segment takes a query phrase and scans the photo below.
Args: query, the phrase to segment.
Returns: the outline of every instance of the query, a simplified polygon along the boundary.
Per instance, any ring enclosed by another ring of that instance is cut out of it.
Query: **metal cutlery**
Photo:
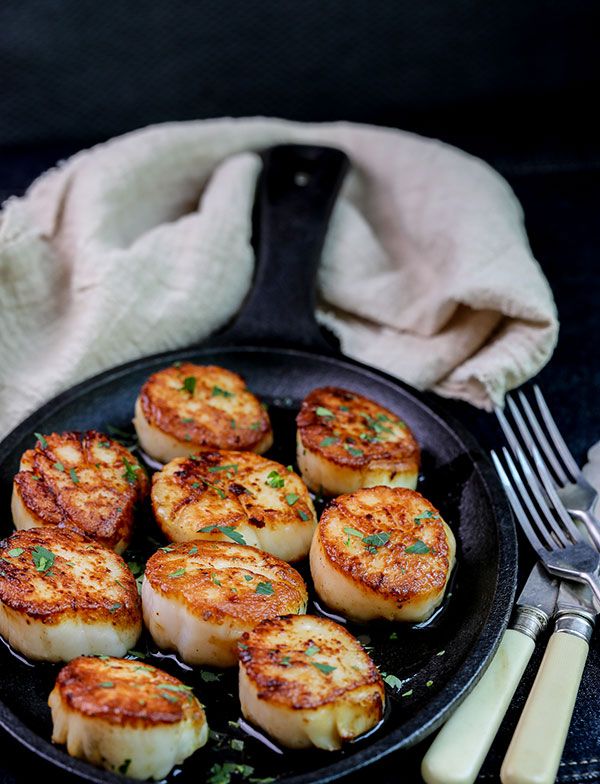
[[[473,784],[533,652],[536,641],[557,607],[557,631],[567,625],[574,635],[579,624],[584,638],[589,634],[595,613],[587,610],[591,601],[590,589],[562,582],[559,593],[558,583],[544,569],[536,563],[515,606],[515,613],[496,654],[481,680],[440,731],[423,759],[422,776],[430,784]],[[593,512],[598,494],[584,477],[562,437],[539,388],[535,386],[534,391],[539,417],[523,393],[519,393],[520,408],[512,398],[507,398],[507,405],[519,435],[515,433],[503,411],[497,408],[496,414],[506,438],[536,500],[545,505],[547,498],[557,498],[554,507],[568,533],[553,531],[549,538],[558,536],[565,547],[573,547],[569,554],[581,555],[575,543],[580,537],[571,516],[581,521],[595,545],[600,548],[600,522]],[[546,560],[548,567],[571,579],[577,576],[566,568],[562,551],[547,549]],[[572,706],[563,715],[565,739],[572,710]],[[521,781],[510,777],[510,757],[503,770],[507,781]],[[523,447],[529,451],[535,462],[535,472],[525,458]],[[572,676],[578,686],[581,675],[573,667]],[[585,547],[584,558],[595,558],[594,552]],[[543,490],[536,478],[536,472],[542,480]],[[564,738],[559,748],[558,761],[564,744]],[[535,503],[527,507],[537,512]],[[519,757],[514,757],[513,762],[519,763]]]
[[[549,476],[539,453],[534,446],[533,451],[537,468],[545,474],[546,481],[542,484],[533,471],[522,450],[517,448],[518,468],[506,448],[502,449],[504,461],[492,452],[493,461],[521,528],[546,568],[552,573],[576,582],[562,583],[559,591],[555,627],[539,670],[502,765],[500,777],[503,784],[550,784],[555,780],[588,652],[595,619],[600,609],[600,579],[597,571],[600,564],[600,554],[587,543],[584,535],[573,522],[556,493],[552,495]]]

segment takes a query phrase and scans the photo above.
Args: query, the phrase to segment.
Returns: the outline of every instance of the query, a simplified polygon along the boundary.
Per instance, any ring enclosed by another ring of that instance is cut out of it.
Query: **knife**
[[[572,582],[562,581],[558,594],[555,626],[534,683],[503,762],[501,770],[501,781],[505,784],[550,784],[555,781],[588,653],[595,620],[600,608],[596,607],[590,587]]]
[[[558,591],[558,582],[536,562],[516,603],[512,624],[505,632],[496,653],[482,678],[441,729],[422,761],[421,774],[427,784],[471,784],[476,778],[533,652],[536,641],[554,613]]]

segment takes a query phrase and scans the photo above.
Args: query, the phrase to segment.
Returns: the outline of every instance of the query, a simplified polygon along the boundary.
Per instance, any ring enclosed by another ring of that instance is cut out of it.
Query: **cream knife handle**
[[[502,765],[500,778],[503,784],[551,784],[555,781],[589,649],[585,624],[591,630],[591,623],[579,615],[558,618],[555,631],[551,637],[539,670]],[[576,618],[574,624],[568,622]]]
[[[514,629],[508,629],[504,634],[497,652],[482,678],[441,729],[422,761],[421,774],[427,784],[471,784],[476,778],[534,649],[534,640],[528,635]]]

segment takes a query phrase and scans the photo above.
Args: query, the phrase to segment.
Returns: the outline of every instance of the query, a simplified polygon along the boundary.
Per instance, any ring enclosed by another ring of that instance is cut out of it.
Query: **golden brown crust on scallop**
[[[334,499],[323,512],[316,533],[331,566],[367,589],[377,593],[379,597],[391,599],[400,607],[418,596],[422,598],[439,593],[445,586],[451,566],[452,551],[443,521],[437,509],[418,492],[404,488],[375,487],[363,489]],[[382,544],[370,544],[363,539],[380,533],[389,538]]]
[[[213,624],[220,624],[231,618],[252,622],[290,612],[296,607],[299,613],[306,607],[307,589],[303,579],[293,567],[268,553],[255,548],[232,543],[198,540],[171,545],[156,552],[146,563],[145,578],[154,590],[182,604],[194,615]]]
[[[324,457],[332,463],[352,468],[361,468],[374,465],[394,468],[398,471],[417,470],[420,456],[419,447],[410,429],[397,415],[371,400],[357,393],[335,387],[323,387],[311,391],[303,401],[296,422],[303,447]]]
[[[282,704],[295,710],[314,709],[332,702],[350,692],[365,690],[364,712],[375,716],[374,724],[382,717],[384,698],[384,688],[381,676],[373,662],[357,640],[344,628],[328,619],[309,616],[285,616],[262,621],[250,632],[244,633],[239,644],[240,663],[257,692],[258,699]]]
[[[152,477],[152,504],[156,520],[169,539],[188,539],[202,537],[197,530],[212,525],[236,528],[244,523],[258,530],[267,527],[274,531],[281,527],[312,528],[316,523],[316,514],[307,489],[300,477],[279,464],[251,452],[223,451],[203,451],[189,458],[176,458]],[[276,482],[268,479],[269,474],[277,474]],[[174,536],[173,528],[178,529],[178,535]]]
[[[157,371],[146,381],[140,392],[140,401],[143,414],[149,424],[182,442],[188,442],[201,448],[215,449],[254,450],[271,437],[271,424],[267,413],[258,400],[247,388],[244,379],[238,374],[217,366],[201,366],[186,362]]]
[[[51,527],[17,531],[0,543],[0,600],[6,607],[47,624],[54,624],[70,618],[87,623],[98,621],[108,622],[115,627],[128,628],[141,623],[141,605],[135,580],[126,564],[119,555],[75,531]]]
[[[131,537],[136,502],[144,497],[148,489],[148,478],[136,459],[124,446],[96,431],[52,433],[23,454],[19,471],[14,478],[14,490],[28,513],[39,525],[71,527],[89,535],[109,547],[124,550]]]
[[[78,657],[61,669],[55,687],[68,707],[88,717],[101,719],[111,724],[141,728],[165,724],[177,723],[186,718],[203,720],[203,713],[200,705],[189,688],[176,678],[163,671],[142,662],[111,657]]]

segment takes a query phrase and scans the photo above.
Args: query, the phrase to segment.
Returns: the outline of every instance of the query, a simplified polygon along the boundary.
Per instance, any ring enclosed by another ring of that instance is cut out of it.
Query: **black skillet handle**
[[[331,341],[326,338],[315,318],[315,286],[317,270],[332,210],[349,164],[347,156],[337,149],[305,145],[282,145],[267,149],[263,155],[263,170],[257,185],[254,208],[253,240],[256,256],[256,267],[253,285],[235,321],[217,340],[222,343],[310,349],[324,353],[337,353]]]

